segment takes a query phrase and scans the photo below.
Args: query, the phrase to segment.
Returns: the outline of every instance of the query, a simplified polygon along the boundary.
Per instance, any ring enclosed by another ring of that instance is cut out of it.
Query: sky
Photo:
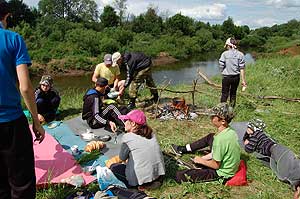
[[[133,14],[136,16],[146,11],[149,6],[156,8],[160,16],[165,16],[170,17],[180,12],[183,15],[191,17],[197,20],[214,24],[221,24],[229,17],[231,17],[236,25],[248,25],[251,29],[285,23],[293,19],[300,20],[300,0],[127,0],[127,14]],[[104,6],[109,5],[113,6],[114,0],[94,0],[98,5],[100,12]],[[39,0],[23,0],[24,3],[31,7],[37,7]]]

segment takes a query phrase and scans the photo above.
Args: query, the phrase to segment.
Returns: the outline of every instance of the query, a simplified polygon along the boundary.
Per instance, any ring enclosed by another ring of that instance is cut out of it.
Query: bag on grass
[[[227,181],[225,185],[228,186],[243,186],[247,185],[247,168],[245,163],[244,160],[241,160],[239,166],[238,170],[234,176]]]
[[[113,185],[126,188],[126,185],[122,182],[116,178],[112,171],[106,167],[97,166],[96,168],[97,174],[97,179],[99,186],[100,190],[106,190],[108,186]]]

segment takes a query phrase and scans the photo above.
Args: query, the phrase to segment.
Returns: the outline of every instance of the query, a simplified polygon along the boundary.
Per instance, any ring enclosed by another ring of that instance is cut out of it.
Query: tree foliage
[[[116,12],[113,7],[109,6],[105,6],[103,11],[101,15],[100,16],[101,23],[103,27],[117,27],[119,23],[119,18],[116,13]]]
[[[38,14],[36,11],[32,10],[25,4],[24,4],[22,0],[11,0],[8,2],[12,12],[12,16],[9,20],[9,24],[8,22],[9,27],[14,27],[22,22],[28,23],[32,25],[33,25],[38,16]]]

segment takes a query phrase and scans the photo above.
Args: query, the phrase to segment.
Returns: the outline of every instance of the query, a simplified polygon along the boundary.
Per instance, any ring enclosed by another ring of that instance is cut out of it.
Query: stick
[[[222,86],[214,83],[210,80],[209,79],[204,73],[199,70],[198,69],[198,74],[210,85],[217,88],[222,88]]]

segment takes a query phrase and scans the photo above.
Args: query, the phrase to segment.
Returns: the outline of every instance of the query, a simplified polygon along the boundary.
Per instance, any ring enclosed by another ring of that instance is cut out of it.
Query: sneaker
[[[174,144],[173,145],[172,143],[171,148],[173,152],[174,153],[179,156],[181,156],[183,153],[181,149],[179,149],[183,146],[178,146]]]

